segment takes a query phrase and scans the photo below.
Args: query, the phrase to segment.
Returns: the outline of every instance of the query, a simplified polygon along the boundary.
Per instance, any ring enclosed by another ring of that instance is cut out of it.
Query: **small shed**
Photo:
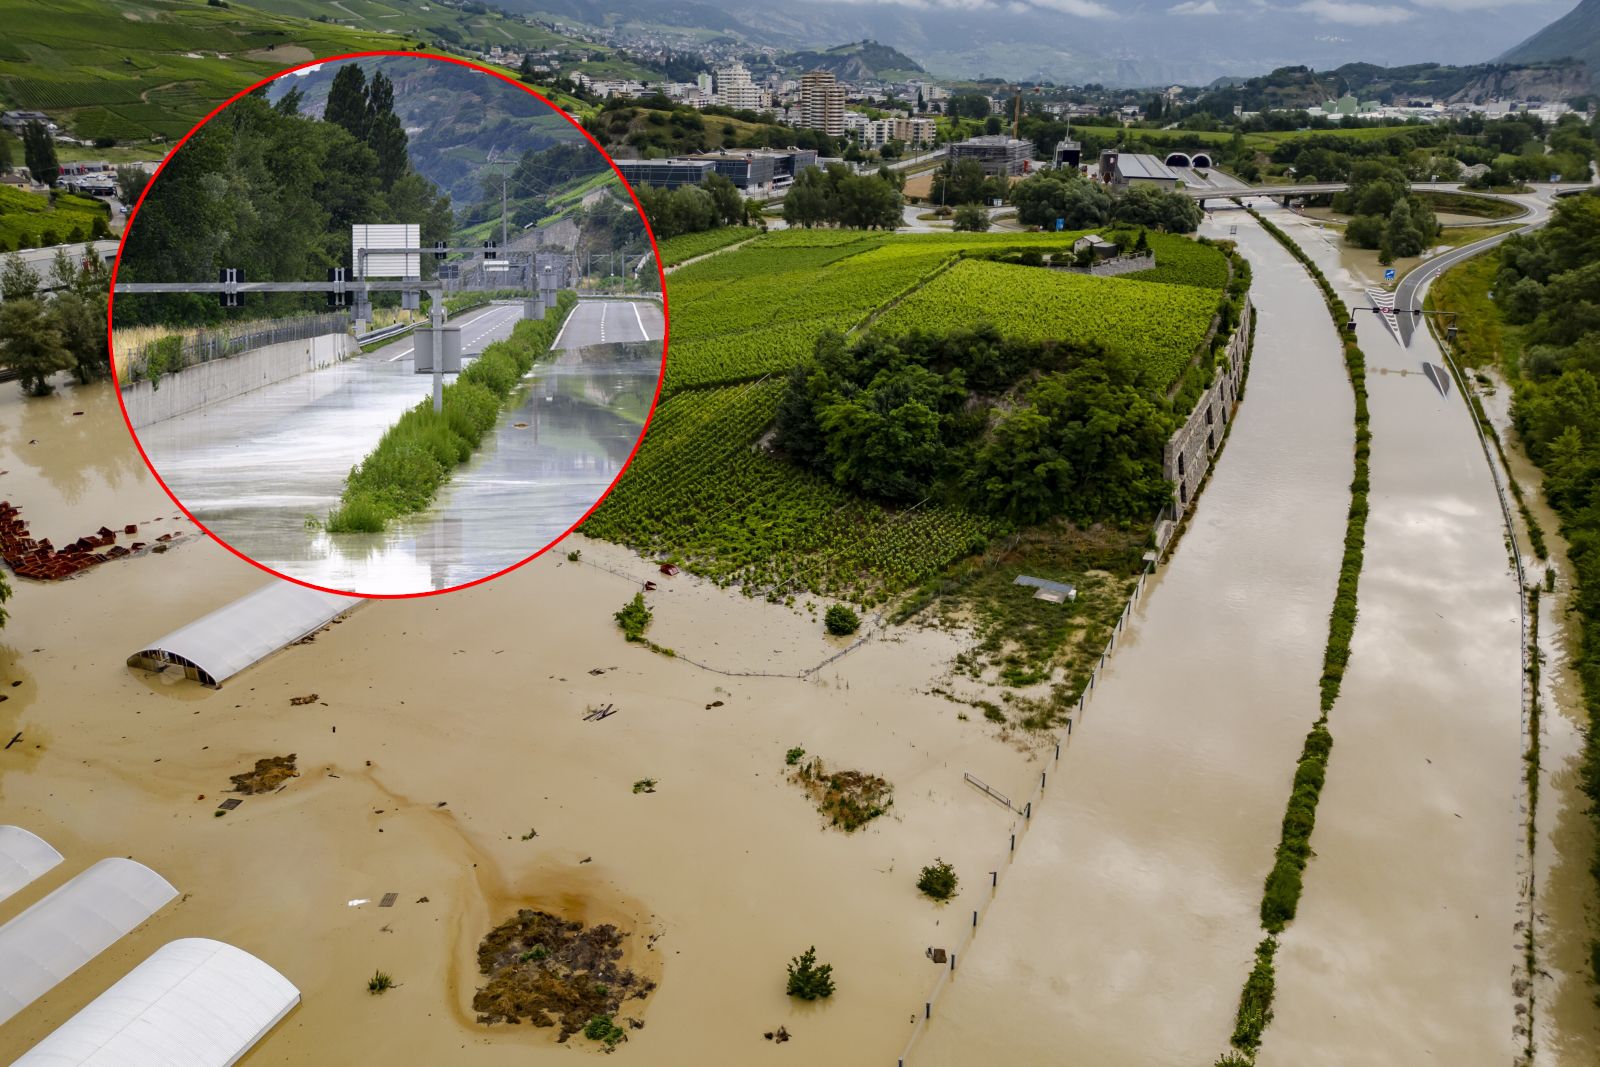
[[[1075,254],[1080,254],[1086,249],[1092,250],[1094,256],[1098,259],[1107,259],[1116,256],[1120,250],[1118,245],[1097,234],[1089,234],[1077,239],[1073,244],[1072,249]]]
[[[1073,585],[1026,575],[1019,575],[1014,581],[1015,585],[1032,587],[1035,589],[1034,598],[1056,603],[1062,603],[1076,599],[1076,589]]]

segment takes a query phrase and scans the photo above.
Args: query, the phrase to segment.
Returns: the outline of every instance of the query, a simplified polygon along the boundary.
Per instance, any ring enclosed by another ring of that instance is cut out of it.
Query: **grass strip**
[[[324,527],[331,532],[382,532],[394,518],[426,509],[457,466],[469,459],[498,420],[502,404],[535,362],[549,353],[550,347],[577,299],[572,292],[562,292],[553,311],[541,320],[519,320],[508,339],[493,342],[443,390],[442,411],[434,413],[431,398],[418,403],[385,433],[374,450],[349,473],[339,507],[330,510]]]
[[[1309,844],[1332,743],[1327,716],[1337,698],[1349,660],[1350,644],[1357,617],[1358,587],[1364,556],[1364,538],[1368,512],[1370,436],[1364,353],[1357,344],[1348,309],[1314,261],[1287,234],[1252,209],[1247,209],[1260,225],[1299,261],[1318,285],[1339,336],[1354,397],[1354,467],[1343,552],[1319,684],[1321,713],[1305,738],[1282,824],[1274,865],[1265,880],[1260,911],[1261,923],[1268,936],[1257,946],[1255,963],[1242,989],[1230,1050],[1215,1060],[1215,1067],[1247,1067],[1254,1064],[1263,1032],[1271,1020],[1275,985],[1273,962],[1278,935],[1295,916],[1303,886],[1303,872],[1312,852]]]

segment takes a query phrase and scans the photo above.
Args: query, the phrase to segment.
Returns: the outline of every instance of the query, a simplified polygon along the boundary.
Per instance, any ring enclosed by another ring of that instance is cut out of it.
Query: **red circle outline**
[[[165,154],[128,214],[113,264],[107,310],[108,352],[118,404],[131,437],[147,468],[166,494],[195,526],[234,556],[278,578],[317,591],[372,600],[395,600],[434,596],[471,588],[504,576],[544,554],[581,526],[609,495],[637,455],[659,403],[665,373],[670,334],[669,297],[656,238],[634,190],[601,144],[571,115],[530,86],[486,66],[460,58],[428,52],[402,51],[367,51],[318,58],[275,73],[243,89],[212,109]],[[657,266],[663,316],[662,358],[655,393],[635,444],[617,475],[583,515],[551,542],[526,557],[488,575],[452,587],[406,593],[361,593],[322,586],[282,573],[242,553],[200,521],[173,492],[156,469],[133,428],[117,381],[115,345],[112,341],[115,285],[123,250],[140,208],[169,161],[197,131],[241,98],[297,70],[346,60],[378,56],[417,58],[446,62],[487,74],[535,97],[576,128],[605,160],[628,193],[648,237]]]

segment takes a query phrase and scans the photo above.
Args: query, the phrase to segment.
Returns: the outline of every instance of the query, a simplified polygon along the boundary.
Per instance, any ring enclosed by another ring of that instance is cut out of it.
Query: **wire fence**
[[[137,381],[276,344],[347,332],[351,321],[348,313],[342,311],[277,319],[227,323],[186,334],[176,334],[150,341],[127,353],[118,353],[119,361],[127,361],[130,380]]]

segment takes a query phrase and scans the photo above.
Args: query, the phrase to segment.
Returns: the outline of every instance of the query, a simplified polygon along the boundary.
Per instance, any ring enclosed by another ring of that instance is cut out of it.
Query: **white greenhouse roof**
[[[128,665],[155,669],[175,663],[204,684],[214,687],[274,652],[315,631],[339,615],[362,602],[361,598],[326,593],[279,579],[151,643],[129,657]]]
[[[138,862],[122,858],[107,858],[93,865],[0,927],[0,1024],[4,1023],[144,921],[179,894],[177,890],[156,873]]]
[[[20,1058],[13,1067],[228,1067],[240,1059],[300,1001],[299,990],[270,966],[250,954],[223,942],[191,937],[164,946]]]
[[[53,847],[26,829],[10,825],[0,825],[0,901],[3,901],[61,862],[63,858]]]

